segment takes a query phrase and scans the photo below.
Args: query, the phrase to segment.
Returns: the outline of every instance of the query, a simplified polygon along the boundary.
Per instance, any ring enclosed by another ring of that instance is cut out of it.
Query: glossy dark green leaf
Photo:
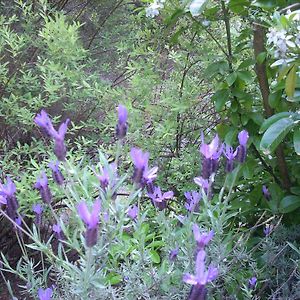
[[[217,113],[218,112],[220,112],[223,108],[226,102],[229,98],[230,92],[228,89],[223,89],[218,91],[212,96],[212,100],[214,101]]]
[[[270,93],[268,100],[269,104],[271,108],[276,108],[279,104],[280,100],[281,102],[282,92],[280,91],[276,91],[278,92]]]
[[[239,78],[247,83],[251,82],[253,80],[253,76],[250,71],[239,71],[238,70],[237,75]]]
[[[266,155],[272,153],[282,141],[289,131],[294,127],[296,123],[290,118],[283,118],[271,125],[266,131],[261,139],[260,148]]]
[[[247,59],[245,60],[239,65],[238,70],[242,70],[248,68],[250,66],[254,65],[254,60],[250,58],[251,59]]]
[[[235,73],[231,73],[226,79],[227,82],[229,86],[234,85],[232,84],[236,81],[237,77],[237,73],[233,72]]]
[[[294,95],[296,84],[296,80],[297,76],[296,71],[297,71],[297,67],[294,65],[289,72],[286,79],[285,86],[285,90],[288,97],[293,97]]]
[[[273,124],[279,120],[283,118],[286,118],[290,116],[292,114],[289,112],[281,112],[279,113],[274,115],[264,121],[259,130],[259,133],[263,133],[266,130]]]
[[[300,196],[292,195],[291,195],[284,197],[281,201],[279,207],[279,211],[282,213],[289,213],[299,208],[300,206]]]
[[[300,154],[300,128],[297,128],[294,132],[293,137],[293,142],[295,151],[299,156]]]

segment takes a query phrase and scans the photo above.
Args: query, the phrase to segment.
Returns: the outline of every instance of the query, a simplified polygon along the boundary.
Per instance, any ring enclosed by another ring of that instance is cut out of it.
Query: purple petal
[[[77,206],[77,210],[80,217],[84,222],[87,226],[89,224],[91,217],[90,213],[85,202],[83,201],[81,201]]]
[[[89,228],[94,228],[98,225],[99,221],[99,214],[101,210],[101,201],[98,199],[96,199],[93,205],[92,214],[89,216],[91,216],[89,224]]]
[[[142,153],[144,152],[140,149],[138,148],[132,148],[130,154],[134,164],[136,168],[141,169],[145,168],[148,166],[149,154],[148,152]]]
[[[7,201],[5,197],[1,196],[0,197],[0,206],[2,204],[6,205],[7,203]]]
[[[62,139],[60,140],[64,140],[64,139],[67,129],[68,123],[71,121],[68,119],[60,125],[58,132],[57,138]]]
[[[126,107],[122,105],[119,105],[118,108],[118,120],[119,124],[123,124],[127,122],[128,113]]]
[[[139,210],[137,206],[138,205],[133,205],[135,206],[130,207],[128,211],[127,210],[127,215],[133,220],[135,220],[137,218]]]
[[[206,254],[204,250],[199,250],[197,254],[196,263],[195,267],[197,280],[199,284],[205,285],[207,281],[207,274],[205,271],[205,258]]]
[[[192,228],[195,240],[198,242],[200,239],[201,238],[199,226],[197,224],[193,224]]]
[[[169,199],[173,198],[174,194],[174,192],[172,191],[167,191],[169,192],[165,192],[162,197],[164,199]]]
[[[210,266],[209,265],[207,279],[208,282],[212,281],[216,279],[218,275],[218,269],[214,267]]]
[[[40,204],[34,204],[32,207],[33,212],[34,212],[39,215],[42,214],[43,210],[43,206]]]
[[[58,224],[54,224],[52,227],[52,229],[54,232],[59,234],[62,230],[60,225]]]
[[[195,179],[194,177],[194,182],[201,187],[201,188],[206,189],[209,187],[209,182],[208,180],[201,177],[196,177]]]
[[[50,300],[52,296],[53,292],[51,288],[48,288],[44,290],[45,289],[40,288],[38,291],[38,294],[39,300]]]
[[[146,180],[147,182],[151,182],[155,180],[153,179],[156,179],[157,175],[158,167],[154,167],[149,170],[145,170],[143,176]]]
[[[184,274],[183,276],[183,280],[184,282],[192,285],[196,285],[198,283],[197,280],[196,276],[189,274]]]
[[[242,130],[238,135],[238,137],[240,145],[246,146],[249,136],[248,132],[246,130]]]

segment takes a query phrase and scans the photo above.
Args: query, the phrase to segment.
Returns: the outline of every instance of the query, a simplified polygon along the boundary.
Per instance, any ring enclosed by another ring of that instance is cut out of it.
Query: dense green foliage
[[[0,221],[4,228],[14,228],[13,239],[5,229],[0,236],[1,262],[0,271],[5,285],[0,285],[0,294],[25,298],[29,295],[37,299],[38,288],[54,287],[53,299],[196,299],[189,296],[190,286],[181,280],[184,273],[194,274],[196,246],[193,235],[193,224],[199,224],[201,232],[214,231],[214,237],[207,247],[206,262],[218,267],[218,277],[207,286],[209,299],[300,299],[299,265],[300,245],[300,132],[299,126],[300,76],[300,6],[297,0],[260,0],[128,1],[19,0],[0,2],[0,177]],[[186,212],[184,192],[200,189],[193,179],[203,173],[204,156],[200,154],[201,132],[208,143],[216,133],[225,144],[237,147],[243,129],[249,133],[246,162],[236,164],[232,173],[226,172],[226,157],[221,158],[218,170],[210,177],[211,195],[201,187],[202,198],[198,212]],[[50,176],[48,163],[55,160],[52,142],[32,120],[44,108],[52,117],[55,127],[67,118],[71,119],[66,136],[67,156],[61,167],[65,180],[63,187],[49,179],[49,186],[53,196],[53,205],[44,205],[43,226],[37,226],[31,206],[42,201],[39,191],[32,188],[43,170]],[[132,183],[132,158],[130,151],[134,146],[150,153],[150,165],[158,166],[157,184],[164,191],[173,191],[174,195],[164,211],[158,209],[144,187]],[[98,243],[91,248],[86,245],[84,223],[78,215],[78,204],[84,199],[90,206],[98,196],[102,202]],[[19,204],[18,215],[24,219],[19,227],[8,217],[1,190],[8,176],[14,181]],[[120,103],[128,109],[128,127],[126,138],[116,138],[117,108]],[[97,174],[109,168],[109,189],[100,188]],[[139,210],[137,219],[128,217],[128,208],[137,203]],[[52,231],[53,223],[62,226],[63,239],[57,238]],[[170,251],[179,248],[176,259],[169,259]],[[117,163],[118,177],[112,169],[111,162]],[[17,249],[10,249],[10,239],[14,240]],[[252,277],[258,278],[255,284],[248,283]],[[17,285],[10,285],[17,278]]]

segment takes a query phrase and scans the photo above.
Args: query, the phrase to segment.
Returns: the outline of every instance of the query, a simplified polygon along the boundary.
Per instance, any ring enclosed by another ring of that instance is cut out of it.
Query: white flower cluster
[[[166,0],[154,0],[154,2],[149,5],[146,9],[146,17],[154,18],[154,17],[159,15],[159,9],[163,8]]]
[[[290,40],[294,37],[291,35],[287,35],[287,31],[283,29],[279,30],[276,29],[272,27],[267,35],[268,40],[267,41],[268,44],[273,44],[275,49],[275,53],[274,54],[275,58],[286,58],[287,56],[288,47],[295,47],[295,43]]]

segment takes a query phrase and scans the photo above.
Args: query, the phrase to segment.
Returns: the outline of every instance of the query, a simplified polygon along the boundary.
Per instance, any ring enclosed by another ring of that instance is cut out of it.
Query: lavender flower
[[[99,215],[101,208],[101,203],[99,199],[97,199],[94,203],[93,205],[92,212],[90,213],[85,202],[84,201],[80,202],[77,206],[77,210],[80,217],[85,224],[86,224],[87,228],[85,236],[86,244],[87,247],[91,247],[95,245],[97,243],[98,231]]]
[[[262,190],[263,195],[266,199],[267,200],[269,201],[271,199],[271,195],[268,189],[265,185],[263,185]]]
[[[55,133],[56,132],[54,128],[51,120],[46,112],[47,111],[41,110],[40,114],[36,114],[38,115],[34,118],[34,121],[41,129],[44,134],[49,137],[53,137],[53,136]]]
[[[255,289],[256,284],[257,282],[257,278],[255,277],[253,277],[249,279],[248,284],[249,288],[251,289]]]
[[[179,252],[179,247],[175,247],[177,248],[171,250],[169,254],[169,260],[173,262],[175,261]]]
[[[43,110],[42,109],[41,113],[36,116],[34,120],[35,122],[42,130],[48,136],[54,139],[55,146],[54,147],[54,152],[58,159],[58,160],[63,161],[65,160],[66,152],[66,147],[64,143],[64,138],[67,130],[67,126],[70,120],[68,119],[63,123],[60,126],[58,131],[55,130],[53,126],[52,122],[47,113]]]
[[[6,205],[7,203],[7,201],[5,197],[4,196],[0,196],[0,208],[1,206],[2,205]],[[0,186],[0,191],[1,189],[1,184]]]
[[[141,149],[136,148],[132,148],[130,153],[134,164],[134,168],[133,181],[138,185],[143,188],[145,185],[153,182],[157,175],[157,167],[155,167],[149,170],[148,167],[149,153],[147,152],[144,153]]]
[[[57,162],[50,162],[48,166],[52,171],[52,177],[55,182],[59,185],[62,185],[64,182],[64,177],[60,169],[59,168],[59,161],[55,161]]]
[[[59,161],[64,161],[66,156],[66,147],[64,141],[65,135],[67,130],[68,122],[69,124],[69,119],[67,119],[66,122],[62,123],[59,128],[58,132],[54,132],[56,133],[53,135],[55,145],[54,146],[54,152]]]
[[[2,203],[6,204],[6,208],[7,214],[11,219],[15,220],[17,217],[17,212],[19,205],[19,204],[15,195],[16,191],[16,187],[14,183],[11,179],[10,177],[7,177],[5,185],[1,184],[0,187],[0,196],[3,198]]]
[[[234,168],[234,160],[237,155],[238,150],[234,151],[233,150],[232,146],[226,145],[224,153],[225,157],[227,158],[225,168],[225,172],[228,173],[232,172]]]
[[[164,4],[165,0],[154,0],[154,2],[149,5],[146,9],[146,17],[154,18],[154,17],[159,15],[159,9],[164,7]]]
[[[126,107],[122,105],[119,105],[118,108],[118,123],[116,129],[116,135],[118,139],[123,139],[126,135],[128,126],[127,121],[128,113]]]
[[[190,191],[192,192],[186,192],[184,193],[186,200],[187,200],[185,204],[185,208],[190,212],[194,212],[194,211],[198,212],[199,210],[199,203],[201,199],[201,194],[195,191]]]
[[[196,273],[195,275],[188,274],[184,274],[183,279],[183,281],[189,284],[193,285],[193,287],[190,294],[188,299],[191,300],[204,300],[206,297],[206,292],[205,285],[210,282],[216,279],[218,275],[218,269],[211,266],[209,266],[208,270],[205,270],[205,258],[206,254],[204,250],[200,250],[197,254],[195,269]]]
[[[61,226],[58,224],[54,224],[52,227],[52,229],[55,234],[55,235],[58,240],[63,240],[63,236]]]
[[[196,177],[195,179],[194,177],[194,182],[201,187],[206,195],[208,196],[209,191],[210,187],[210,184],[208,179],[205,179],[201,177]]]
[[[32,209],[35,214],[35,222],[37,226],[40,226],[42,221],[43,206],[40,204],[34,204],[32,207]]]
[[[115,163],[111,163],[108,167],[104,167],[100,166],[100,174],[96,174],[97,177],[100,183],[101,188],[104,190],[106,190],[109,185],[110,184],[112,188],[116,183],[118,177],[117,170],[117,164]]]
[[[44,290],[45,289],[40,288],[38,291],[38,294],[39,300],[50,300],[52,296],[53,292],[54,291],[50,288],[48,288]]]
[[[138,207],[136,206],[138,205],[134,205],[132,206],[131,206],[127,212],[127,215],[133,220],[135,220],[137,218],[139,211]]]
[[[193,227],[192,227],[195,240],[197,244],[197,251],[203,250],[205,247],[210,241],[213,237],[214,236],[214,232],[213,230],[209,231],[211,232],[205,233],[200,234],[200,230],[198,225],[197,224],[193,224]]]
[[[263,230],[263,231],[265,235],[265,236],[269,236],[273,230],[274,229],[274,225],[272,224],[267,224]]]
[[[160,187],[154,187],[154,191],[153,194],[148,194],[151,199],[153,204],[160,210],[161,210],[165,209],[167,205],[166,200],[172,199],[174,195],[173,191],[169,191],[164,193],[163,194]]]
[[[39,190],[42,199],[46,204],[50,204],[52,200],[52,195],[48,185],[48,179],[45,173],[46,172],[42,172],[40,177],[37,180],[34,186],[35,188]]]
[[[20,237],[21,236],[23,235],[22,229],[21,231],[20,227],[22,226],[22,223],[23,217],[19,215],[15,220],[15,224],[14,229]]]
[[[200,151],[203,156],[202,165],[202,172],[201,174],[204,179],[208,179],[212,174],[216,172],[218,167],[219,157],[221,156],[223,148],[223,145],[220,145],[219,139],[217,135],[215,137],[210,144],[205,144],[203,134],[202,135],[202,143],[200,147]]]
[[[249,135],[247,131],[246,130],[242,130],[238,135],[239,142],[240,144],[237,149],[237,153],[236,158],[239,162],[244,163],[246,159],[247,149],[246,145],[249,138]]]

